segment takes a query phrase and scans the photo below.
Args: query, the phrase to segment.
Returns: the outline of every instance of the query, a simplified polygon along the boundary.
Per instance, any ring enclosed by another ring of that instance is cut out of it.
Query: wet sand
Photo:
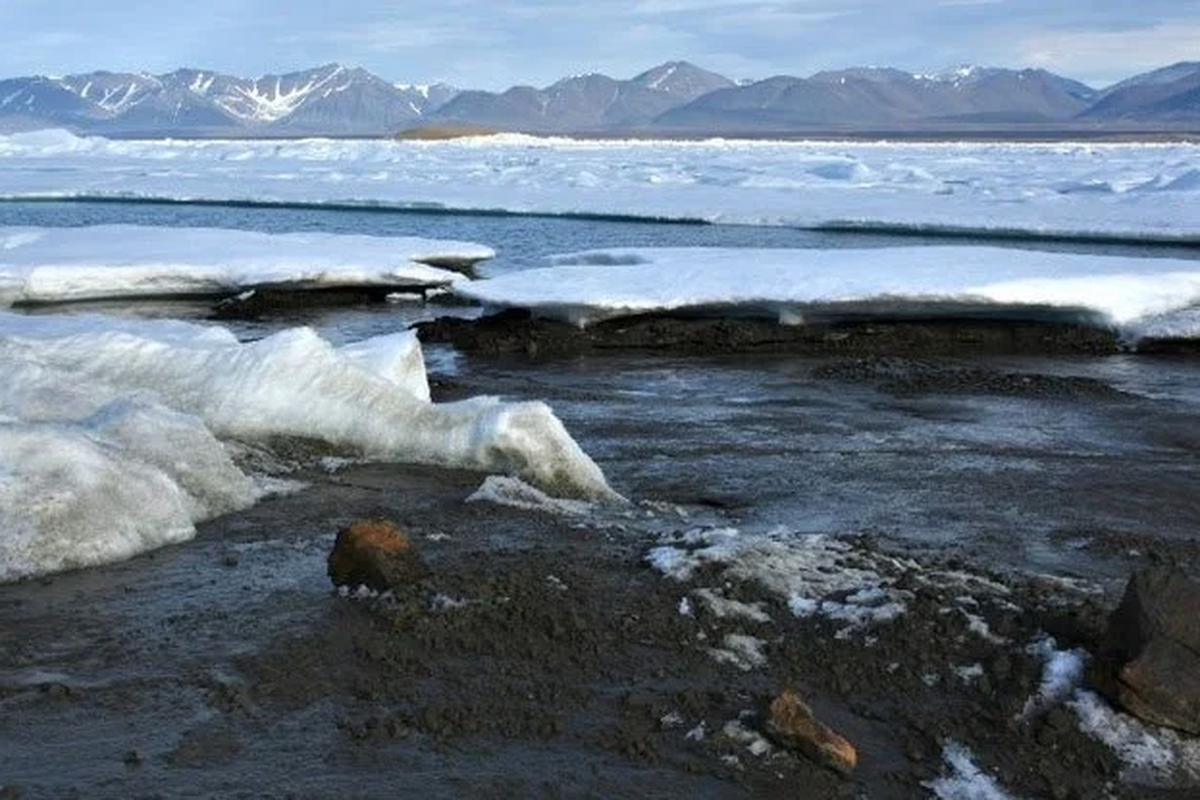
[[[1146,797],[1152,793],[1061,706],[1021,719],[1042,678],[1042,659],[1027,647],[1044,633],[1064,647],[1092,648],[1131,568],[1164,559],[1200,575],[1197,413],[1198,365],[1126,356],[1035,358],[591,357],[535,360],[471,356],[461,373],[432,377],[442,399],[484,393],[547,399],[632,505],[585,518],[464,502],[481,476],[412,466],[368,465],[298,473],[308,488],[204,525],[195,541],[116,565],[0,588],[0,784],[13,796],[497,797],[520,796],[928,797],[926,783],[945,773],[942,746],[958,741],[1006,788],[1020,797]],[[728,525],[753,533],[779,525],[849,541],[851,558],[876,564],[910,600],[898,619],[847,632],[835,619],[794,616],[783,599],[756,581],[707,568],[680,582],[651,569],[645,554],[667,536]],[[393,598],[340,597],[325,577],[325,558],[337,529],[356,517],[393,518],[415,538],[431,570],[428,579]],[[822,719],[857,745],[861,764],[847,779],[781,747],[756,745],[768,702],[787,685],[799,689]],[[728,635],[761,638],[765,663],[747,671],[713,657]],[[716,614],[699,589],[758,607],[769,621]],[[1155,790],[1162,796],[1193,796],[1195,785]]]

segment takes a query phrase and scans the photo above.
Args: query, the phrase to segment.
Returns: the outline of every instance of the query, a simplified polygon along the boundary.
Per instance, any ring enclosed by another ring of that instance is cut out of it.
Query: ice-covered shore
[[[546,404],[538,402],[507,403],[490,396],[451,403],[431,404],[420,346],[413,333],[398,333],[337,349],[306,328],[291,329],[253,343],[239,343],[228,330],[171,322],[121,322],[99,317],[24,317],[0,312],[0,365],[6,378],[0,385],[0,581],[112,561],[192,536],[195,522],[252,504],[263,492],[231,458],[230,441],[265,446],[275,437],[309,438],[365,458],[434,464],[518,475],[556,495],[598,500],[617,498],[596,465],[580,448]]]
[[[458,284],[454,291],[494,309],[525,308],[537,315],[582,326],[608,319],[651,313],[674,313],[768,317],[786,324],[854,318],[957,318],[966,315],[1000,319],[1048,318],[1115,328],[1129,341],[1145,338],[1192,338],[1200,336],[1200,261],[1068,254],[987,247],[900,247],[894,248],[822,250],[808,249],[638,248],[570,254],[553,258],[554,266],[504,275],[490,280]]]

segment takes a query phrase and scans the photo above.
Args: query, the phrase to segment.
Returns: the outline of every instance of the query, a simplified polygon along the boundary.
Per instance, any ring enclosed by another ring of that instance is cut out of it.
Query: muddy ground
[[[782,325],[763,319],[696,318],[650,314],[604,321],[582,328],[551,320],[531,317],[528,311],[515,309],[473,320],[445,316],[417,326],[423,342],[449,344],[466,353],[554,357],[622,351],[710,355],[726,353],[784,353],[842,357],[905,355],[917,357],[990,354],[1095,355],[1117,353],[1123,347],[1113,332],[1086,325],[1051,322],[964,318],[849,321],[828,324]]]
[[[463,500],[481,483],[479,475],[423,467],[364,465],[292,473],[308,487],[202,526],[196,541],[109,567],[0,587],[0,782],[4,797],[680,797],[923,797],[948,770],[942,751],[957,742],[1008,791],[1022,797],[1194,797],[1195,784],[1150,788],[1105,746],[1081,731],[1073,712],[1058,703],[1026,711],[1043,678],[1044,659],[1029,646],[1050,634],[1060,648],[1093,649],[1129,569],[1164,559],[1200,576],[1194,502],[1178,495],[1195,475],[1194,413],[1134,396],[1095,369],[1019,371],[984,361],[944,361],[927,352],[920,360],[854,356],[805,363],[798,381],[834,415],[849,396],[870,420],[892,407],[909,416],[917,403],[964,402],[1087,414],[1129,438],[1128,414],[1159,438],[1150,454],[1113,444],[1126,467],[1120,483],[1098,490],[1095,514],[1076,508],[1062,525],[1053,501],[977,470],[963,479],[1029,499],[1029,515],[1053,517],[1044,545],[1078,555],[1079,569],[1053,575],[994,557],[1010,547],[919,547],[885,530],[862,530],[830,512],[821,532],[850,542],[848,560],[882,564],[888,583],[908,599],[905,614],[857,629],[821,615],[801,617],[763,584],[710,565],[682,581],[663,576],[645,561],[650,549],[694,530],[746,523],[784,489],[748,493],[735,474],[705,474],[682,430],[635,443],[639,421],[603,393],[644,364],[474,366],[462,374],[433,377],[442,400],[492,390],[511,396],[547,396],[632,504],[579,518]],[[419,544],[429,577],[391,597],[351,597],[333,590],[324,573],[335,530],[358,517],[394,519]],[[818,717],[856,744],[861,762],[852,775],[839,775],[764,738],[766,705],[789,685],[809,700]],[[720,657],[729,636],[762,639],[763,664]],[[1135,499],[1164,515],[1124,526],[1105,504],[1128,510]],[[759,615],[719,615],[712,594],[757,608]],[[729,456],[766,459],[742,440],[711,443]],[[1092,480],[1087,453],[1073,453],[1081,483]],[[663,382],[666,368],[657,362],[638,386]],[[757,414],[782,406],[776,397],[763,395]],[[672,366],[671,381],[693,378]]]

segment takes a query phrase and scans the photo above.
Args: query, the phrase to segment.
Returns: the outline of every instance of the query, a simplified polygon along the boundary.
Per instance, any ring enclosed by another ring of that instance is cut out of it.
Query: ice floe
[[[1166,332],[1187,337],[1200,335],[1200,260],[1082,255],[989,247],[901,247],[893,248],[820,250],[812,249],[649,248],[586,252],[555,257],[553,266],[458,285],[454,291],[492,308],[523,307],[538,315],[582,325],[619,317],[659,312],[770,317],[785,323],[877,317],[936,316],[1056,319],[1116,327],[1132,338]]]
[[[12,198],[91,197],[350,205],[694,219],[726,223],[871,230],[1194,241],[1200,238],[1200,219],[1194,212],[1200,147],[1190,143],[811,142],[747,141],[588,141],[508,135],[437,142],[324,140],[256,141],[134,141],[76,137],[62,130],[0,135],[1,196]]]
[[[0,581],[119,559],[194,535],[195,522],[251,504],[262,492],[229,455],[234,442],[266,447],[281,436],[323,442],[327,448],[365,458],[435,464],[518,476],[552,494],[595,500],[616,498],[596,464],[579,447],[547,405],[539,402],[507,403],[490,396],[443,404],[432,403],[415,334],[403,333],[337,349],[306,328],[291,329],[253,343],[240,343],[225,329],[174,322],[113,321],[102,317],[27,317],[0,312],[0,501]]]
[[[108,225],[70,228],[0,228],[0,304],[58,302],[120,297],[226,295],[257,287],[273,287],[299,290],[347,287],[371,287],[398,291],[447,286],[463,276],[429,264],[454,264],[481,261],[495,256],[492,249],[471,243],[416,238],[317,233],[266,233],[223,229]]]

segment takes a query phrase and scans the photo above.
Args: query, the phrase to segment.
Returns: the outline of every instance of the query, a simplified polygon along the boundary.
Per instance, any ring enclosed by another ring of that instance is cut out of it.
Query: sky
[[[128,0],[116,4],[87,0],[0,0],[0,77],[38,74],[59,75],[104,70],[160,73],[187,66],[250,77],[336,62],[365,68],[390,81],[416,83],[444,81],[461,88],[498,90],[519,84],[544,86],[567,75],[598,71],[624,79],[664,61],[684,59],[736,79],[758,79],[781,74],[805,76],[824,69],[874,65],[925,73],[963,64],[1015,67],[1042,67],[1100,88],[1134,74],[1183,60],[1200,60],[1200,0],[844,0],[567,0],[203,0]]]

